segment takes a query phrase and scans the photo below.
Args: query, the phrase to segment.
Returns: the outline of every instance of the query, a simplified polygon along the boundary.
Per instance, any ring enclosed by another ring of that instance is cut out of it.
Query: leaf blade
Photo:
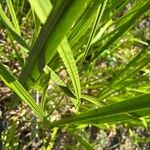
[[[34,100],[22,86],[10,72],[1,64],[0,65],[0,76],[1,78],[7,86],[13,90],[28,106],[41,118],[44,118],[45,116],[45,114],[43,110],[38,106]]]
[[[79,102],[80,102],[81,94],[81,89],[79,76],[75,60],[74,59],[73,54],[70,47],[68,42],[66,38],[65,38],[61,44],[58,48],[58,51],[62,59],[64,64],[67,69],[68,73],[70,77],[71,78],[75,93],[76,97],[78,101]]]
[[[51,126],[55,126],[69,124],[73,124],[78,122],[82,123],[88,121],[95,119],[102,117],[107,117],[123,113],[129,112],[129,113],[143,109],[148,109],[150,105],[150,94],[146,94],[126,100],[116,103],[112,104],[96,109],[82,113],[81,114],[66,118],[59,121],[55,121],[51,123]]]

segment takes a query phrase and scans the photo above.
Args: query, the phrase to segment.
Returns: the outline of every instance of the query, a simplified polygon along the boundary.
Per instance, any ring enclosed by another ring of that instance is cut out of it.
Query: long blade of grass
[[[0,16],[3,22],[12,30],[17,33],[17,32],[14,27],[13,25],[8,18],[2,8],[2,5],[0,3]]]
[[[66,118],[59,121],[55,121],[51,123],[51,126],[55,126],[68,124],[72,124],[72,123],[88,121],[95,119],[99,117],[100,118],[101,116],[101,118],[115,115],[128,112],[129,113],[143,109],[148,109],[150,105],[150,94],[147,94],[143,95],[136,97],[123,101],[109,105],[96,109],[82,113],[81,114]]]
[[[24,39],[23,40],[21,36],[19,36],[19,33],[18,35],[17,31],[13,25],[5,14],[5,13],[2,8],[1,3],[0,5],[0,17],[2,21],[7,28],[8,30],[11,34],[14,39],[23,47],[29,51],[30,51],[30,48],[26,43]]]
[[[50,141],[48,147],[47,146],[46,150],[52,150],[53,147],[55,143],[55,140],[57,136],[58,130],[59,132],[58,128],[54,128],[52,133]]]
[[[1,64],[0,65],[0,77],[8,87],[12,89],[27,105],[38,115],[41,119],[45,117],[45,114],[43,110],[38,106],[34,100],[23,87],[13,75]]]
[[[81,88],[80,83],[79,76],[75,60],[74,59],[72,51],[68,42],[66,38],[62,41],[62,42],[58,48],[58,51],[66,68],[67,68],[68,73],[70,77],[71,78],[75,93],[78,103],[80,102],[81,92]]]
[[[107,104],[105,104],[105,103],[101,101],[101,103],[97,98],[87,95],[83,94],[81,95],[82,99],[84,99],[96,105],[97,106],[101,107]]]
[[[76,125],[87,124],[85,125],[89,124],[98,125],[106,123],[112,124],[121,122],[125,122],[130,124],[138,126],[138,125],[141,126],[142,122],[142,121],[141,117],[148,116],[150,115],[150,108],[145,108],[147,109],[142,109],[135,111],[131,113],[129,113],[133,115],[131,117],[129,114],[125,113],[114,114],[106,116],[97,115],[94,117],[90,119],[86,118],[86,119],[73,120],[79,115],[73,116],[75,117],[71,117],[64,119],[66,120],[64,123],[62,120],[60,124],[60,121],[55,121],[51,123],[50,124],[47,120],[46,122],[46,126],[47,128],[52,127],[58,127],[71,125],[75,125],[76,123]],[[70,121],[66,121],[69,119],[73,119]],[[134,116],[136,117],[133,117]]]
[[[20,29],[18,21],[14,10],[13,5],[11,0],[6,0],[6,1],[9,11],[10,12],[13,24],[18,34],[20,35]]]
[[[141,93],[146,94],[146,93],[150,93],[150,86],[146,86],[142,87],[141,85],[141,87],[136,89],[134,88],[129,88],[131,87],[127,88],[127,91],[132,91]]]
[[[94,22],[98,7],[101,3],[101,1],[97,0],[96,0],[92,2],[90,6],[89,4],[89,8],[88,6],[85,11],[82,15],[78,20],[77,23],[76,23],[71,31],[71,33],[69,34],[69,38],[68,36],[70,46],[73,47],[77,42],[79,45],[78,41],[79,43],[80,39],[87,31],[92,25],[93,21]]]
[[[91,43],[92,44],[96,43],[102,36],[106,30],[112,23],[113,22],[111,18],[103,27],[102,26],[100,30],[93,39]]]
[[[109,0],[104,0],[106,1],[103,1],[100,5],[98,9],[98,11],[96,19],[92,29],[91,34],[88,41],[84,54],[82,62],[84,61],[87,55],[89,50],[90,50],[91,43],[93,38],[94,38],[98,25],[101,20],[102,17],[105,9],[106,7],[107,1]]]
[[[121,114],[114,115],[105,117],[98,117],[94,118],[91,120],[84,121],[82,122],[78,122],[77,124],[83,123],[84,124],[100,124],[107,123],[112,124],[122,122],[131,123],[132,121],[136,123],[133,125],[137,125],[141,123],[142,123],[141,117],[142,119],[142,117],[150,115],[150,110],[149,108],[147,109],[135,111],[136,112],[130,114],[134,114],[134,113],[136,114],[136,118],[133,117],[128,114],[125,113]]]

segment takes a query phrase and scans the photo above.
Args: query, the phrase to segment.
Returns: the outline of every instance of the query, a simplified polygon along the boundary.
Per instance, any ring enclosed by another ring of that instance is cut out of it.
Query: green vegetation
[[[82,134],[87,127],[92,126],[104,129],[120,124],[124,124],[129,128],[133,126],[144,127],[149,131],[150,113],[150,63],[149,28],[146,24],[150,16],[149,8],[150,4],[150,0],[63,0],[59,1],[55,0],[32,0],[26,1],[12,0],[1,1],[0,6],[0,28],[2,36],[0,43],[0,79],[14,92],[11,96],[11,100],[7,107],[10,109],[18,108],[21,104],[31,110],[24,116],[25,122],[29,122],[32,129],[32,140],[34,141],[37,137],[41,139],[43,144],[41,149],[46,150],[52,149],[56,142],[56,138],[61,129],[74,138],[85,149],[96,149],[94,143],[88,141],[88,138]],[[2,140],[4,149],[18,149],[19,141],[19,137],[15,138],[18,118],[17,116],[13,118],[8,130],[4,130],[2,134]],[[74,146],[68,144],[68,149],[80,149],[78,144]],[[138,137],[133,136],[137,143],[143,141]],[[16,69],[10,62],[17,64]]]

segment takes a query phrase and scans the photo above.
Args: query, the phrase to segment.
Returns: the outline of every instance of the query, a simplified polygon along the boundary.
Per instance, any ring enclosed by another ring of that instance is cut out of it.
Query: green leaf
[[[113,23],[112,19],[110,19],[104,26],[100,28],[100,30],[93,39],[91,43],[92,45],[98,41],[102,36],[108,27]]]
[[[0,65],[0,77],[8,87],[12,89],[27,105],[42,119],[45,117],[45,114],[43,110],[38,106],[34,100],[23,87],[13,75],[1,64]]]
[[[10,12],[12,19],[13,24],[18,34],[20,35],[20,29],[18,21],[14,10],[13,5],[11,0],[6,0],[8,8]]]
[[[50,141],[47,148],[45,149],[47,150],[51,150],[53,147],[55,143],[55,140],[57,136],[58,130],[59,132],[58,128],[54,128],[52,133]]]
[[[72,51],[66,38],[62,41],[62,42],[58,48],[58,51],[66,68],[67,68],[68,73],[71,79],[74,89],[76,97],[78,101],[79,102],[80,102],[81,92],[81,88],[80,83],[79,76],[75,60],[74,59]]]
[[[42,22],[40,23],[45,23],[46,20],[49,14],[52,9],[52,5],[50,1],[51,0],[29,0],[31,6],[40,20]]]
[[[131,122],[135,125],[141,124],[142,122],[141,117],[147,116],[150,115],[150,109],[143,109],[145,110],[140,110],[136,111],[133,113],[131,113],[132,115],[126,113],[114,115],[105,117],[98,117],[92,120],[82,121],[84,122],[79,122],[79,124],[83,123],[84,124],[102,124],[107,123],[111,124],[123,122],[122,123],[126,122],[124,123],[131,123]],[[135,123],[135,124],[133,123],[134,121]]]
[[[55,121],[51,123],[51,126],[57,126],[70,124],[79,123],[83,123],[87,121],[90,123],[90,120],[96,120],[98,118],[102,118],[111,116],[116,115],[118,115],[124,113],[131,113],[135,111],[141,110],[148,109],[150,105],[150,94],[146,94],[144,95],[143,95],[126,100],[116,103],[112,104],[96,109],[82,113],[78,115],[74,115],[74,116],[63,119],[59,121]]]
[[[72,29],[71,33],[69,35],[68,40],[69,38],[69,43],[71,47],[71,48],[77,44],[77,45],[81,45],[80,44],[79,42],[82,36],[85,35],[85,34],[90,27],[91,27],[93,22],[94,22],[97,11],[98,8],[101,2],[100,0],[94,0],[86,9],[82,15],[77,21],[77,22]]]
[[[104,106],[106,104],[103,102],[98,101],[98,99],[94,97],[87,95],[83,94],[81,95],[82,99],[84,99],[100,107]]]
[[[5,13],[2,8],[1,3],[0,6],[0,17],[2,21],[7,28],[8,30],[11,34],[15,41],[16,40],[22,47],[26,48],[24,49],[26,53],[27,52],[31,49],[30,48],[26,43],[24,39],[21,39],[23,38],[19,35],[17,30],[16,29],[5,14]]]
[[[98,11],[96,19],[92,28],[91,34],[88,41],[84,54],[82,62],[84,61],[87,55],[89,50],[90,50],[91,43],[95,35],[99,22],[100,22],[103,15],[104,11],[106,7],[107,1],[109,0],[104,0],[106,1],[103,1],[100,5],[98,9]]]

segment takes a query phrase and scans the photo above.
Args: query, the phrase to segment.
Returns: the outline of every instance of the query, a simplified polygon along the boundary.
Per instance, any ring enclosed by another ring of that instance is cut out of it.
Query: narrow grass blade
[[[78,101],[79,102],[80,102],[81,92],[81,88],[80,83],[79,76],[75,60],[74,59],[72,51],[68,42],[66,38],[62,41],[62,42],[58,48],[58,51],[66,68],[67,68],[68,73],[70,77],[71,78],[75,93],[76,97]]]
[[[37,39],[40,32],[41,27],[41,23],[37,16],[36,15],[33,9],[31,7],[31,11],[33,18],[34,22],[33,20],[34,24],[35,31],[34,29],[33,37],[31,43],[31,47],[33,47]]]
[[[94,38],[98,25],[101,20],[102,17],[105,9],[106,7],[107,1],[109,0],[106,0],[102,2],[99,7],[98,10],[97,16],[94,24],[92,29],[91,34],[88,41],[87,46],[85,50],[82,62],[84,61],[87,55],[89,50],[90,50],[91,43],[93,38]]]
[[[98,41],[102,36],[108,27],[113,23],[112,19],[110,19],[103,27],[102,26],[100,30],[93,39],[91,43],[91,45],[92,45]]]
[[[14,10],[13,5],[11,0],[6,0],[6,1],[9,11],[10,12],[13,24],[18,34],[20,35],[20,29],[18,21]]]
[[[78,123],[76,122],[84,123],[84,121],[88,121],[96,119],[101,117],[101,118],[115,115],[128,112],[129,113],[140,110],[148,109],[150,105],[150,94],[146,94],[144,95],[143,95],[136,97],[123,101],[113,104],[109,105],[96,109],[82,113],[81,114],[66,118],[59,121],[52,122],[51,125],[51,126],[55,126],[69,124]]]
[[[136,88],[132,88],[128,87],[127,90],[128,91],[132,91],[141,93],[146,94],[150,93],[150,86],[146,86],[142,87],[142,86],[139,88],[134,89]]]
[[[40,106],[41,106],[44,111],[45,109],[46,104],[47,100],[46,102],[47,94],[47,89],[46,87],[43,91],[41,99]]]
[[[97,34],[92,41],[91,45],[92,43],[92,45],[101,39],[102,36],[109,27],[115,23],[112,18],[116,16],[121,10],[122,9],[126,6],[129,1],[130,0],[126,0],[121,2],[120,0],[120,6],[118,2],[118,5],[116,5],[116,1],[113,1],[113,2],[115,6],[113,7],[117,7],[115,11],[113,11],[115,12],[111,14],[110,17],[106,23],[101,27],[99,32]],[[107,8],[106,11],[107,13],[107,9],[110,10],[114,9],[111,7],[113,6],[111,6]],[[118,17],[117,21],[120,20]]]
[[[25,4],[25,0],[22,0],[20,6],[20,12],[24,12],[23,11]]]
[[[147,109],[142,109],[135,111],[131,113],[129,113],[133,115],[131,117],[129,114],[125,113],[118,114],[107,116],[104,117],[100,116],[93,117],[93,119],[76,121],[72,121],[68,123],[64,123],[60,124],[55,122],[48,124],[50,123],[46,121],[47,128],[52,127],[50,126],[59,127],[71,125],[89,125],[89,124],[97,126],[98,124],[98,126],[105,123],[108,123],[109,125],[118,123],[122,122],[120,123],[127,123],[133,126],[133,125],[138,126],[143,126],[142,119],[142,117],[149,116],[150,114],[150,108],[145,108]],[[136,117],[133,117],[134,116]]]
[[[101,3],[101,1],[97,0],[96,0],[92,2],[90,6],[89,4],[89,8],[88,6],[82,15],[77,21],[77,23],[76,23],[71,31],[71,34],[70,32],[68,39],[70,40],[68,40],[71,47],[71,48],[75,46],[77,43],[77,45],[81,44],[79,42],[81,38],[87,31],[92,25],[93,21],[94,22],[98,7]]]
[[[38,115],[41,119],[45,117],[45,114],[42,109],[38,106],[34,100],[22,86],[12,74],[1,64],[0,65],[0,77],[8,87],[12,89],[27,105]]]
[[[81,95],[82,99],[84,99],[96,105],[97,106],[101,107],[105,105],[105,103],[103,102],[98,101],[98,99],[94,97],[87,95],[83,94]]]
[[[29,0],[29,1],[31,5],[31,6],[40,20],[42,22],[40,23],[45,23],[46,20],[49,14],[52,9],[52,5],[50,1],[51,0]]]
[[[136,114],[136,118],[133,117],[125,113],[121,114],[114,115],[105,117],[98,117],[94,118],[91,120],[89,120],[77,123],[78,124],[82,124],[80,123],[87,124],[102,124],[106,123],[110,124],[121,123],[119,122],[124,123],[124,122],[127,123],[131,123],[131,122],[136,126],[138,126],[139,123],[141,126],[142,122],[141,118],[146,116],[150,115],[150,109],[148,108],[149,109],[140,110],[136,111],[133,113],[130,113],[133,115],[135,113]]]
[[[57,136],[58,130],[59,132],[58,128],[54,128],[52,133],[50,141],[48,147],[47,146],[46,150],[51,150],[53,147],[55,143],[55,140]]]
[[[21,36],[19,36],[19,33],[18,35],[17,31],[13,25],[5,14],[5,13],[2,8],[1,3],[0,6],[0,17],[2,21],[7,28],[8,30],[11,34],[14,39],[15,40],[23,47],[29,51],[30,51],[30,48],[26,43],[24,39],[23,40]]]
[[[17,31],[15,29],[13,25],[8,18],[2,8],[2,5],[0,3],[0,16],[2,20],[5,24],[7,26],[12,30],[17,33]]]

